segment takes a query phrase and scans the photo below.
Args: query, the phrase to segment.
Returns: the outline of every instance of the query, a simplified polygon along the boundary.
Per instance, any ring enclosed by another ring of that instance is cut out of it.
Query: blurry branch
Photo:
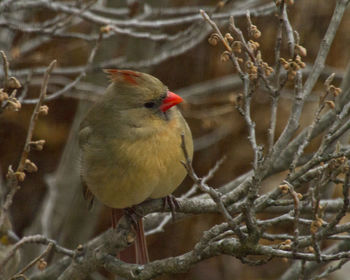
[[[230,74],[225,76],[214,79],[196,84],[191,85],[187,87],[176,90],[177,94],[178,93],[186,99],[186,101],[192,104],[201,104],[206,102],[203,98],[211,96],[214,94],[222,93],[226,93],[234,90],[238,91],[241,85],[241,81],[237,75]],[[329,67],[325,67],[321,74],[323,78],[327,78],[333,73],[335,74],[334,79],[338,80],[342,79],[344,75],[344,71],[334,68]],[[288,99],[292,99],[294,95],[293,93],[284,92],[284,93],[280,98]],[[307,66],[302,70],[303,76],[308,76],[311,71],[311,67]],[[306,101],[312,101],[319,100],[311,95],[306,98]],[[284,78],[286,77],[285,73],[281,73],[280,77]]]
[[[85,77],[87,70],[90,66],[92,63],[94,59],[101,42],[102,38],[102,33],[101,33],[93,49],[92,49],[87,62],[84,68],[81,72],[75,79],[75,80],[70,83],[66,85],[60,90],[46,97],[45,98],[46,101],[52,100],[60,96],[71,89],[72,88],[84,77]],[[21,102],[28,104],[32,104],[38,102],[38,100],[36,99],[26,99]]]
[[[228,75],[222,77],[206,81],[176,90],[175,91],[186,99],[187,102],[194,105],[207,103],[209,101],[206,99],[211,97],[215,94],[226,93],[232,91],[239,91],[240,79],[236,76]],[[104,87],[85,81],[81,81],[68,91],[62,94],[66,97],[91,101],[96,101],[104,90]],[[71,78],[59,75],[55,76],[51,77],[48,91],[58,91],[60,87],[73,83]],[[330,74],[335,73],[334,79],[339,80],[343,75],[342,70],[326,67],[322,73],[322,77],[328,77]],[[41,77],[34,77],[30,79],[30,84],[35,86],[41,84]],[[280,98],[285,99],[293,99],[293,93],[286,91]],[[312,95],[306,97],[306,101],[311,102],[318,100],[318,98]],[[303,74],[307,76],[312,68],[307,67],[303,70]],[[23,95],[23,90],[19,98],[20,102]],[[188,117],[194,117],[190,111]],[[224,133],[221,139],[228,133]],[[197,142],[203,142],[199,138]],[[225,97],[225,104],[228,98]],[[199,144],[200,148],[203,145]],[[185,113],[187,117],[188,112]],[[195,148],[201,149],[196,146]]]
[[[221,193],[213,188],[207,185],[206,182],[207,178],[201,178],[197,176],[192,166],[192,163],[188,155],[187,148],[186,149],[184,134],[181,135],[182,141],[181,147],[183,151],[185,160],[182,163],[187,171],[189,176],[202,192],[207,193],[213,200],[216,204],[220,212],[224,217],[227,221],[230,226],[235,232],[237,234],[241,241],[245,241],[245,237],[240,230],[238,225],[233,221],[233,218],[226,208],[223,202]]]
[[[72,257],[74,256],[74,251],[62,247],[62,246],[58,245],[56,241],[51,239],[49,239],[41,235],[34,235],[30,236],[26,236],[24,237],[14,245],[4,258],[0,264],[0,267],[4,266],[9,259],[15,254],[16,250],[20,249],[23,245],[31,243],[32,244],[37,244],[48,245],[52,244],[53,245],[53,249],[58,253],[59,253]]]
[[[127,62],[123,57],[94,64],[86,70],[89,72],[92,70],[107,67],[139,68],[148,67],[157,64],[171,57],[179,55],[198,45],[205,37],[208,31],[199,24],[199,16],[196,15],[197,19],[191,26],[184,31],[181,31],[173,37],[174,42],[161,48],[157,56],[136,62]],[[35,1],[12,2],[11,4],[0,6],[3,10],[20,9],[28,9],[34,7],[45,7],[56,12],[63,12],[74,11],[70,15],[80,16],[90,14],[88,11],[81,13],[81,9],[74,8],[59,2]],[[19,31],[33,33],[37,31],[47,33],[46,36],[58,36],[71,38],[78,37],[87,41],[96,40],[99,36],[93,35],[66,33],[55,30],[53,33],[51,29],[43,28],[39,25],[33,29],[27,22],[26,24],[17,26]],[[113,21],[107,19],[103,21],[92,22],[100,25],[102,29],[106,31],[103,37],[103,41],[113,34]],[[52,74],[78,74],[84,70],[84,66],[79,67],[57,68]],[[274,5],[269,4],[266,6],[255,8],[250,12],[256,16],[262,14],[265,15],[274,12]],[[42,74],[46,69],[42,67],[37,68],[13,71],[18,77],[25,76],[30,72],[34,75]],[[245,14],[245,10],[237,11],[233,10],[221,19],[225,19],[233,13],[237,16]],[[124,20],[117,21],[118,24],[126,24],[129,22],[133,25],[138,22],[137,18],[129,21]],[[155,28],[159,20],[151,21],[147,24],[145,24]],[[1,26],[6,26],[6,19],[0,22]],[[179,19],[176,24],[184,24],[183,19]],[[11,22],[10,27],[13,27],[15,23]],[[99,16],[96,18],[100,19],[103,18]],[[159,33],[153,36],[160,36]],[[37,47],[36,43],[34,46]]]
[[[284,1],[282,1],[279,8],[279,23],[276,37],[275,50],[275,87],[280,86],[281,72],[281,65],[280,56],[282,40],[282,32],[284,26],[288,34],[287,37],[294,34],[288,30],[290,25],[287,14],[286,9],[286,5]],[[271,155],[273,147],[275,138],[275,134],[277,119],[277,112],[280,94],[279,90],[275,90],[270,94],[272,99],[271,107],[270,126],[268,130],[268,151]],[[294,50],[290,52],[290,56],[293,56]],[[291,41],[293,40],[288,40]]]
[[[28,157],[32,145],[32,138],[34,129],[38,118],[40,113],[46,113],[46,108],[43,108],[42,105],[46,97],[46,94],[50,75],[51,71],[52,71],[56,64],[56,60],[55,60],[50,63],[44,76],[40,93],[40,96],[36,103],[31,119],[29,124],[27,136],[22,155],[18,166],[17,171],[21,172],[25,170],[25,162]]]
[[[0,52],[3,62],[3,68],[4,76],[3,80],[4,78],[3,85],[4,83],[4,88],[7,88],[9,77],[9,64],[6,54],[2,51]]]
[[[217,143],[221,140],[228,136],[231,132],[232,134],[233,126],[226,124],[223,125],[215,129],[211,132],[195,139],[194,138],[194,142],[195,148],[194,146],[195,151],[198,151],[203,150]]]
[[[197,14],[200,8],[204,9],[204,7],[191,6],[177,7],[170,7],[172,8],[164,7],[158,8],[156,7],[146,6],[146,9],[148,9],[150,14],[152,14],[162,16],[174,16],[188,14]],[[124,16],[128,16],[130,12],[128,8],[120,8],[116,9],[111,7],[97,6],[98,7],[93,7],[91,10],[92,12],[97,13],[103,14],[107,16],[117,17]],[[206,10],[211,11],[215,9],[211,6],[207,6],[209,7],[205,7],[205,11]]]
[[[126,29],[122,29],[121,27],[145,28],[156,29],[177,25],[181,25],[195,22],[200,20],[201,17],[198,14],[176,18],[151,21],[144,21],[136,19],[127,20],[125,19],[119,20],[115,19],[112,14],[112,18],[103,17],[95,14],[93,9],[87,11],[81,12],[81,10],[71,5],[60,2],[50,2],[43,0],[39,0],[35,1],[17,1],[7,6],[3,4],[0,7],[0,12],[8,13],[15,10],[40,9],[46,9],[58,13],[63,13],[77,16],[78,17],[89,22],[102,26],[107,25],[111,27],[115,33],[130,35],[136,37],[140,36],[139,33]],[[269,14],[275,11],[275,6],[272,2],[268,4],[255,9],[254,12],[257,16]],[[245,15],[245,9],[240,11],[235,11],[231,13],[213,15],[215,19],[226,19],[233,14],[234,16]]]

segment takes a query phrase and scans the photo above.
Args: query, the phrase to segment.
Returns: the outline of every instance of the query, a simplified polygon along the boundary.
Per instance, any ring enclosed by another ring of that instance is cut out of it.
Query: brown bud
[[[339,95],[342,91],[341,89],[334,86],[335,85],[330,85],[329,88],[330,93],[334,95],[332,96],[336,96],[335,97]]]
[[[314,220],[311,224],[310,228],[310,232],[313,234],[315,234],[317,232],[318,228],[316,225],[315,221]]]
[[[239,41],[234,41],[232,44],[232,49],[234,52],[241,53],[242,49],[242,43]]]
[[[42,271],[47,267],[47,263],[42,257],[37,263],[37,268]]]
[[[308,252],[313,253],[315,252],[314,248],[312,246],[308,246],[307,249]]]
[[[230,43],[234,41],[234,39],[230,33],[226,33],[224,37],[229,43],[230,41]]]
[[[7,84],[10,89],[18,89],[22,87],[21,84],[18,79],[14,77],[10,77],[8,80],[8,83]]]
[[[261,37],[261,33],[258,29],[256,25],[250,25],[248,32],[249,32],[249,36],[254,37],[252,38],[257,39]]]
[[[300,68],[305,68],[306,66],[306,65],[301,59],[300,55],[297,55],[295,59],[295,61],[298,65]]]
[[[249,76],[249,80],[253,81],[257,79],[258,77],[257,73],[250,73]]]
[[[306,64],[305,63],[301,61],[301,62],[297,64],[301,67],[300,68],[304,69],[306,66]]]
[[[220,59],[222,61],[220,62],[225,62],[229,60],[230,58],[230,53],[228,51],[224,51],[221,55]]]
[[[208,43],[213,46],[216,46],[219,40],[219,35],[216,33],[212,33],[208,39]]]
[[[287,184],[283,184],[278,187],[281,189],[282,193],[286,194],[286,192],[287,194],[289,190],[289,186]]]
[[[300,193],[297,193],[297,197],[300,201],[303,197],[304,196]]]
[[[289,69],[289,64],[284,58],[280,58],[280,61],[284,69],[287,70]]]
[[[295,52],[301,56],[305,57],[307,55],[307,51],[306,48],[300,45],[295,45]]]
[[[261,45],[257,42],[252,40],[249,40],[248,43],[249,46],[252,50],[256,51],[260,46]]]
[[[258,72],[258,68],[255,66],[251,68],[250,73],[251,74],[257,74]]]
[[[4,89],[0,89],[0,102],[1,102],[8,99],[9,98],[8,94],[4,91],[2,90]]]
[[[8,170],[6,175],[6,179],[10,179],[14,177],[15,175],[15,174],[11,165],[9,165]]]
[[[271,72],[270,73],[266,75],[269,76],[273,73],[274,73],[274,69],[272,67],[268,67],[267,71]]]
[[[335,97],[342,93],[342,89],[340,88],[335,88],[334,95]]]
[[[325,102],[331,109],[335,109],[335,103],[333,101],[329,100],[325,101]]]
[[[44,140],[39,140],[35,141],[31,141],[30,143],[31,147],[38,151],[44,150],[43,149],[43,147],[46,141]]]
[[[274,74],[274,69],[271,67],[269,66],[265,68],[264,71],[266,76],[270,76],[273,72]]]
[[[39,113],[43,115],[47,115],[48,113],[49,107],[46,105],[42,105],[40,108]]]
[[[311,223],[310,230],[311,233],[315,234],[321,226],[322,226],[323,222],[321,218],[316,218],[316,220],[315,220]]]
[[[13,111],[17,111],[21,109],[21,104],[16,98],[12,98],[7,100],[6,110]]]
[[[280,249],[285,250],[291,250],[291,245],[285,244],[281,245],[280,244]]]
[[[135,240],[135,236],[134,232],[131,231],[127,234],[126,239],[129,244],[132,244]]]
[[[25,162],[24,168],[27,172],[31,173],[36,172],[38,171],[38,167],[32,162],[28,159],[26,159]]]
[[[84,247],[83,246],[82,244],[79,244],[76,249],[78,251],[82,251]]]
[[[14,174],[19,182],[23,182],[26,176],[27,175],[23,172],[17,171],[19,172],[15,172]]]
[[[103,33],[108,34],[111,30],[112,29],[110,25],[104,25],[106,26],[102,26],[100,29],[100,32]]]
[[[300,66],[295,62],[293,61],[289,63],[289,68],[294,71],[296,71],[300,69]]]
[[[279,247],[283,250],[290,250],[291,248],[292,241],[289,239],[285,240],[285,241],[281,243]]]

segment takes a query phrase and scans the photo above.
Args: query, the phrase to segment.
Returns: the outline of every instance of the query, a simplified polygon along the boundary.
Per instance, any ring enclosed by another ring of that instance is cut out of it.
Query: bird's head
[[[184,101],[181,97],[170,91],[168,89],[160,80],[148,74],[129,70],[105,69],[104,72],[108,73],[112,83],[108,90],[108,94],[114,99],[117,105],[120,110],[129,110],[129,109],[142,111],[147,115],[146,111],[153,113],[164,114],[172,107]]]

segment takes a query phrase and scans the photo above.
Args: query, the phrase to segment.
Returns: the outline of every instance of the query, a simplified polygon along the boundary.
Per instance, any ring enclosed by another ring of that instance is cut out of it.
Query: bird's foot
[[[170,209],[172,217],[172,220],[174,223],[175,219],[175,212],[180,209],[180,206],[176,198],[172,195],[169,195],[163,198],[163,211],[168,206]]]
[[[140,213],[136,211],[138,210],[134,207],[123,208],[124,215],[128,218],[136,232],[138,230],[139,224],[139,219],[140,219],[144,216]]]

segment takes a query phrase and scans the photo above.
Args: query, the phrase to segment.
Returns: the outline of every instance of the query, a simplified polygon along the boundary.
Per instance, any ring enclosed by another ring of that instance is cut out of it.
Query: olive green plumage
[[[193,146],[190,129],[178,109],[174,106],[164,112],[160,108],[168,93],[167,87],[156,78],[148,74],[124,70],[107,70],[111,75],[112,82],[99,102],[93,106],[86,116],[80,127],[79,140],[81,151],[81,163],[82,177],[90,191],[104,204],[113,208],[126,208],[140,203],[149,198],[159,198],[171,194],[181,183],[186,175],[186,171],[181,163],[184,159],[181,143],[181,134],[184,133],[186,146],[192,158]]]

